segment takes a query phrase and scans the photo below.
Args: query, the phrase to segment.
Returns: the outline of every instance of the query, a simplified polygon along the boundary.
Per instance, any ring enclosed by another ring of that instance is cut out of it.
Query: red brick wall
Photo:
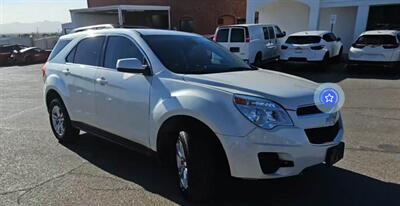
[[[218,17],[225,15],[233,16],[236,18],[246,18],[246,0],[88,0],[88,7],[94,7],[112,5],[167,5],[171,7],[171,27],[174,28],[179,29],[179,22],[182,17],[189,17],[193,18],[194,32],[202,34],[213,34],[217,25]]]
[[[113,5],[131,5],[129,4],[138,5],[169,5],[170,0],[87,0],[88,2],[88,7],[95,7]]]

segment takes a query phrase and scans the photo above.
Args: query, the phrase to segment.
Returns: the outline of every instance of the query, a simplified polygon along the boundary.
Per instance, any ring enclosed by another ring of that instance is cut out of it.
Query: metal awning
[[[87,13],[85,14],[95,13],[118,14],[118,21],[119,25],[123,25],[123,11],[133,12],[154,11],[168,11],[169,20],[170,22],[170,6],[145,5],[110,5],[112,6],[95,7],[80,9],[74,9],[70,10],[71,16],[72,14]]]
[[[111,6],[95,7],[80,9],[74,9],[70,10],[71,13],[75,13],[75,12],[79,13],[81,12],[85,13],[96,12],[101,12],[116,11],[120,10],[129,11],[145,11],[150,10],[157,11],[170,10],[170,6],[165,6],[145,5],[113,5]]]

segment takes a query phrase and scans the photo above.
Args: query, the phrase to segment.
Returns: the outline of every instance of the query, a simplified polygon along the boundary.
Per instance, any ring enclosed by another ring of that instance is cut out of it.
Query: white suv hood
[[[294,76],[273,71],[263,70],[258,70],[256,71],[244,71],[220,73],[208,74],[185,75],[184,77],[185,81],[202,84],[232,93],[264,97],[280,104],[287,109],[294,110],[300,106],[313,104],[313,100],[314,92],[318,86],[318,84],[308,80]]]

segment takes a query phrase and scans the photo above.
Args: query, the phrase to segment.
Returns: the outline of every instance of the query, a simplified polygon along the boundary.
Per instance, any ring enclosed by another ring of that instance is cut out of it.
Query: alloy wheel
[[[178,171],[179,181],[179,185],[182,191],[183,190],[187,190],[188,188],[188,174],[187,159],[184,148],[184,144],[182,141],[186,134],[185,132],[180,132],[179,134],[179,138],[177,138],[176,147],[176,162]]]
[[[52,123],[53,127],[57,134],[61,137],[65,134],[65,121],[64,114],[62,110],[59,106],[58,106],[57,105],[53,107],[51,114],[52,119]]]

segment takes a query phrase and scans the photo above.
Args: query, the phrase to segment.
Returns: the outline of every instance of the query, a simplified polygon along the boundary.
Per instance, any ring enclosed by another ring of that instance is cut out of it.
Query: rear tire
[[[330,61],[329,53],[327,52],[324,56],[324,57],[320,65],[322,68],[320,69],[325,70],[326,70],[329,65]]]
[[[216,192],[217,178],[217,168],[212,145],[211,146],[207,140],[209,138],[202,136],[205,133],[192,127],[188,127],[180,130],[175,144],[177,180],[178,180],[178,186],[184,197],[194,202],[204,202],[213,198]]]
[[[68,113],[65,106],[62,101],[58,98],[55,98],[50,102],[49,107],[49,118],[51,126],[53,133],[57,139],[60,143],[66,143],[71,142],[78,136],[80,131],[72,126]]]
[[[261,67],[262,65],[262,54],[261,53],[257,53],[257,54],[254,61],[253,65],[257,67]]]
[[[342,56],[343,52],[343,47],[341,47],[339,51],[339,53],[335,58],[335,63],[340,63],[341,61]]]

